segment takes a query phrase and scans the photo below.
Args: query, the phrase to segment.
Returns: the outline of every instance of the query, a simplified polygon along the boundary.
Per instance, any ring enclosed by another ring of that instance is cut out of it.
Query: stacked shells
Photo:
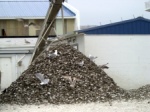
[[[143,86],[137,89],[133,89],[128,91],[129,95],[130,95],[130,99],[133,100],[133,99],[140,100],[150,99],[150,84]]]
[[[42,52],[42,54],[32,62],[28,69],[22,73],[22,75],[6,89],[5,90],[0,96],[0,103],[11,103],[20,104],[43,103],[62,104],[81,103],[85,103],[98,101],[103,102],[121,99],[127,99],[129,96],[127,92],[116,85],[112,78],[111,78],[101,69],[92,61],[80,52],[72,47],[72,46],[65,44],[60,44],[62,45],[57,45],[49,48]],[[36,73],[44,74],[44,78],[49,79],[49,80],[48,84],[41,85],[40,80],[36,77]],[[55,50],[57,50],[57,56],[51,56],[50,54],[54,53]],[[84,61],[83,65],[78,64],[82,61]]]

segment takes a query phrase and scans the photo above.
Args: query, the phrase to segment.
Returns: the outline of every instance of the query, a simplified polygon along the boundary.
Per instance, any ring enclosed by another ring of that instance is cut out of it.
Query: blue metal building
[[[77,31],[77,32],[81,33],[90,34],[150,34],[150,20],[142,17],[136,17],[138,18],[123,21],[110,24],[100,26],[87,29],[85,29]]]
[[[47,12],[48,8],[50,4],[49,0],[2,0],[4,1],[0,1],[0,19],[16,19],[17,17],[22,18],[37,18],[41,19],[45,18],[45,16]],[[74,17],[77,15],[67,7],[64,5],[63,4],[63,9],[64,17]],[[61,12],[60,10],[57,16],[57,17],[61,17]]]

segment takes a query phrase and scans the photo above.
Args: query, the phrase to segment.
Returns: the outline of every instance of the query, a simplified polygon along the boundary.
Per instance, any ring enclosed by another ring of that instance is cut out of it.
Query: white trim
[[[18,46],[16,47],[4,47],[2,48],[1,46],[0,53],[0,54],[7,53],[29,53],[33,52],[34,48],[35,47],[29,47],[25,46],[21,47],[23,46]]]
[[[12,55],[10,55],[0,54],[0,58],[12,58]]]
[[[27,49],[25,48],[30,49],[34,49],[35,45],[27,46],[20,46],[22,45],[15,46],[11,45],[13,46],[0,46],[0,50],[3,49],[12,49],[17,48],[22,49],[24,48]]]
[[[14,51],[16,50],[12,51],[14,50],[9,51],[11,50],[7,51],[0,51],[0,54],[4,54],[7,53],[11,54],[16,53],[29,53],[29,50],[19,51],[21,50]]]

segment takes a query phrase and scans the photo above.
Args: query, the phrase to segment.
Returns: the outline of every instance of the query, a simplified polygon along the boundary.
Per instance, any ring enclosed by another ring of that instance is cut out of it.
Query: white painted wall
[[[84,39],[85,43],[85,55],[87,55],[91,54],[99,57],[95,60],[98,65],[109,63],[108,66],[111,67],[107,70],[105,70],[108,75],[113,78],[116,83],[123,88],[128,89],[139,88],[137,87],[143,86],[147,84],[150,84],[150,35],[144,36],[146,35],[85,35]]]
[[[1,79],[1,86],[0,90],[1,88],[2,90],[10,86],[10,84],[18,78],[22,73],[23,72],[27,69],[30,63],[31,54],[0,54],[0,63]],[[24,55],[24,58],[20,61],[22,61],[22,65],[20,66],[18,66],[18,62]]]
[[[107,70],[105,70],[108,75],[113,78],[116,83],[120,86],[126,89],[130,89],[137,88],[146,84],[150,84],[150,43],[149,45],[150,40],[150,36],[148,34],[147,36],[141,35],[84,35],[86,36],[81,35],[81,36],[77,38],[76,42],[78,43],[79,50],[88,56],[90,54],[91,54],[98,57],[95,62],[99,65],[103,64],[108,63],[110,68]],[[26,69],[29,64],[31,54],[26,54],[26,55],[22,60],[22,66],[20,67],[19,68],[17,64],[18,60],[25,54],[0,54],[0,58],[7,57],[11,57],[12,61],[12,79],[14,82],[19,75]],[[25,49],[23,48],[29,49],[30,47],[34,47],[36,40],[36,39],[31,38],[26,40],[30,41],[30,44],[25,43],[24,39],[11,39],[5,38],[7,39],[2,38],[4,39],[0,39],[0,51],[5,48],[8,47],[7,49]]]
[[[10,86],[10,85],[12,81],[12,74],[11,76],[12,72],[11,59],[11,57],[2,57],[4,58],[0,58],[0,65],[1,79],[0,77],[1,81],[0,88],[3,89],[9,86]]]
[[[1,88],[2,90],[10,86],[10,84],[14,81],[21,75],[23,71],[27,69],[29,65],[32,53],[27,54],[28,50],[33,50],[37,39],[38,38],[0,38],[0,71],[2,71],[1,84]],[[21,61],[22,61],[22,65],[20,66],[18,66],[18,62]],[[25,40],[31,43],[26,43],[25,41]]]
[[[78,50],[84,54],[85,54],[85,43],[84,38],[85,40],[84,35],[80,35],[76,38],[76,42],[78,45]]]
[[[16,74],[18,78],[22,73],[23,72],[27,69],[30,63],[30,61],[32,54],[17,54],[16,57],[15,63],[16,62],[15,64],[17,69],[16,73],[17,72]],[[22,65],[20,66],[18,66],[18,62],[21,61],[22,61]]]

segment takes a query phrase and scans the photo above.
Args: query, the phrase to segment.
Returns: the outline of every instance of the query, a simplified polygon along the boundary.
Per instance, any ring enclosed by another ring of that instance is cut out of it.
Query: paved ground
[[[111,107],[109,103],[98,103],[82,104],[66,105],[52,105],[48,104],[38,105],[26,105],[22,106],[18,105],[0,105],[0,112],[150,112],[150,103],[148,103],[150,100],[146,100],[144,101],[136,102],[138,101],[132,101],[124,102],[126,101],[117,102],[113,102]]]

